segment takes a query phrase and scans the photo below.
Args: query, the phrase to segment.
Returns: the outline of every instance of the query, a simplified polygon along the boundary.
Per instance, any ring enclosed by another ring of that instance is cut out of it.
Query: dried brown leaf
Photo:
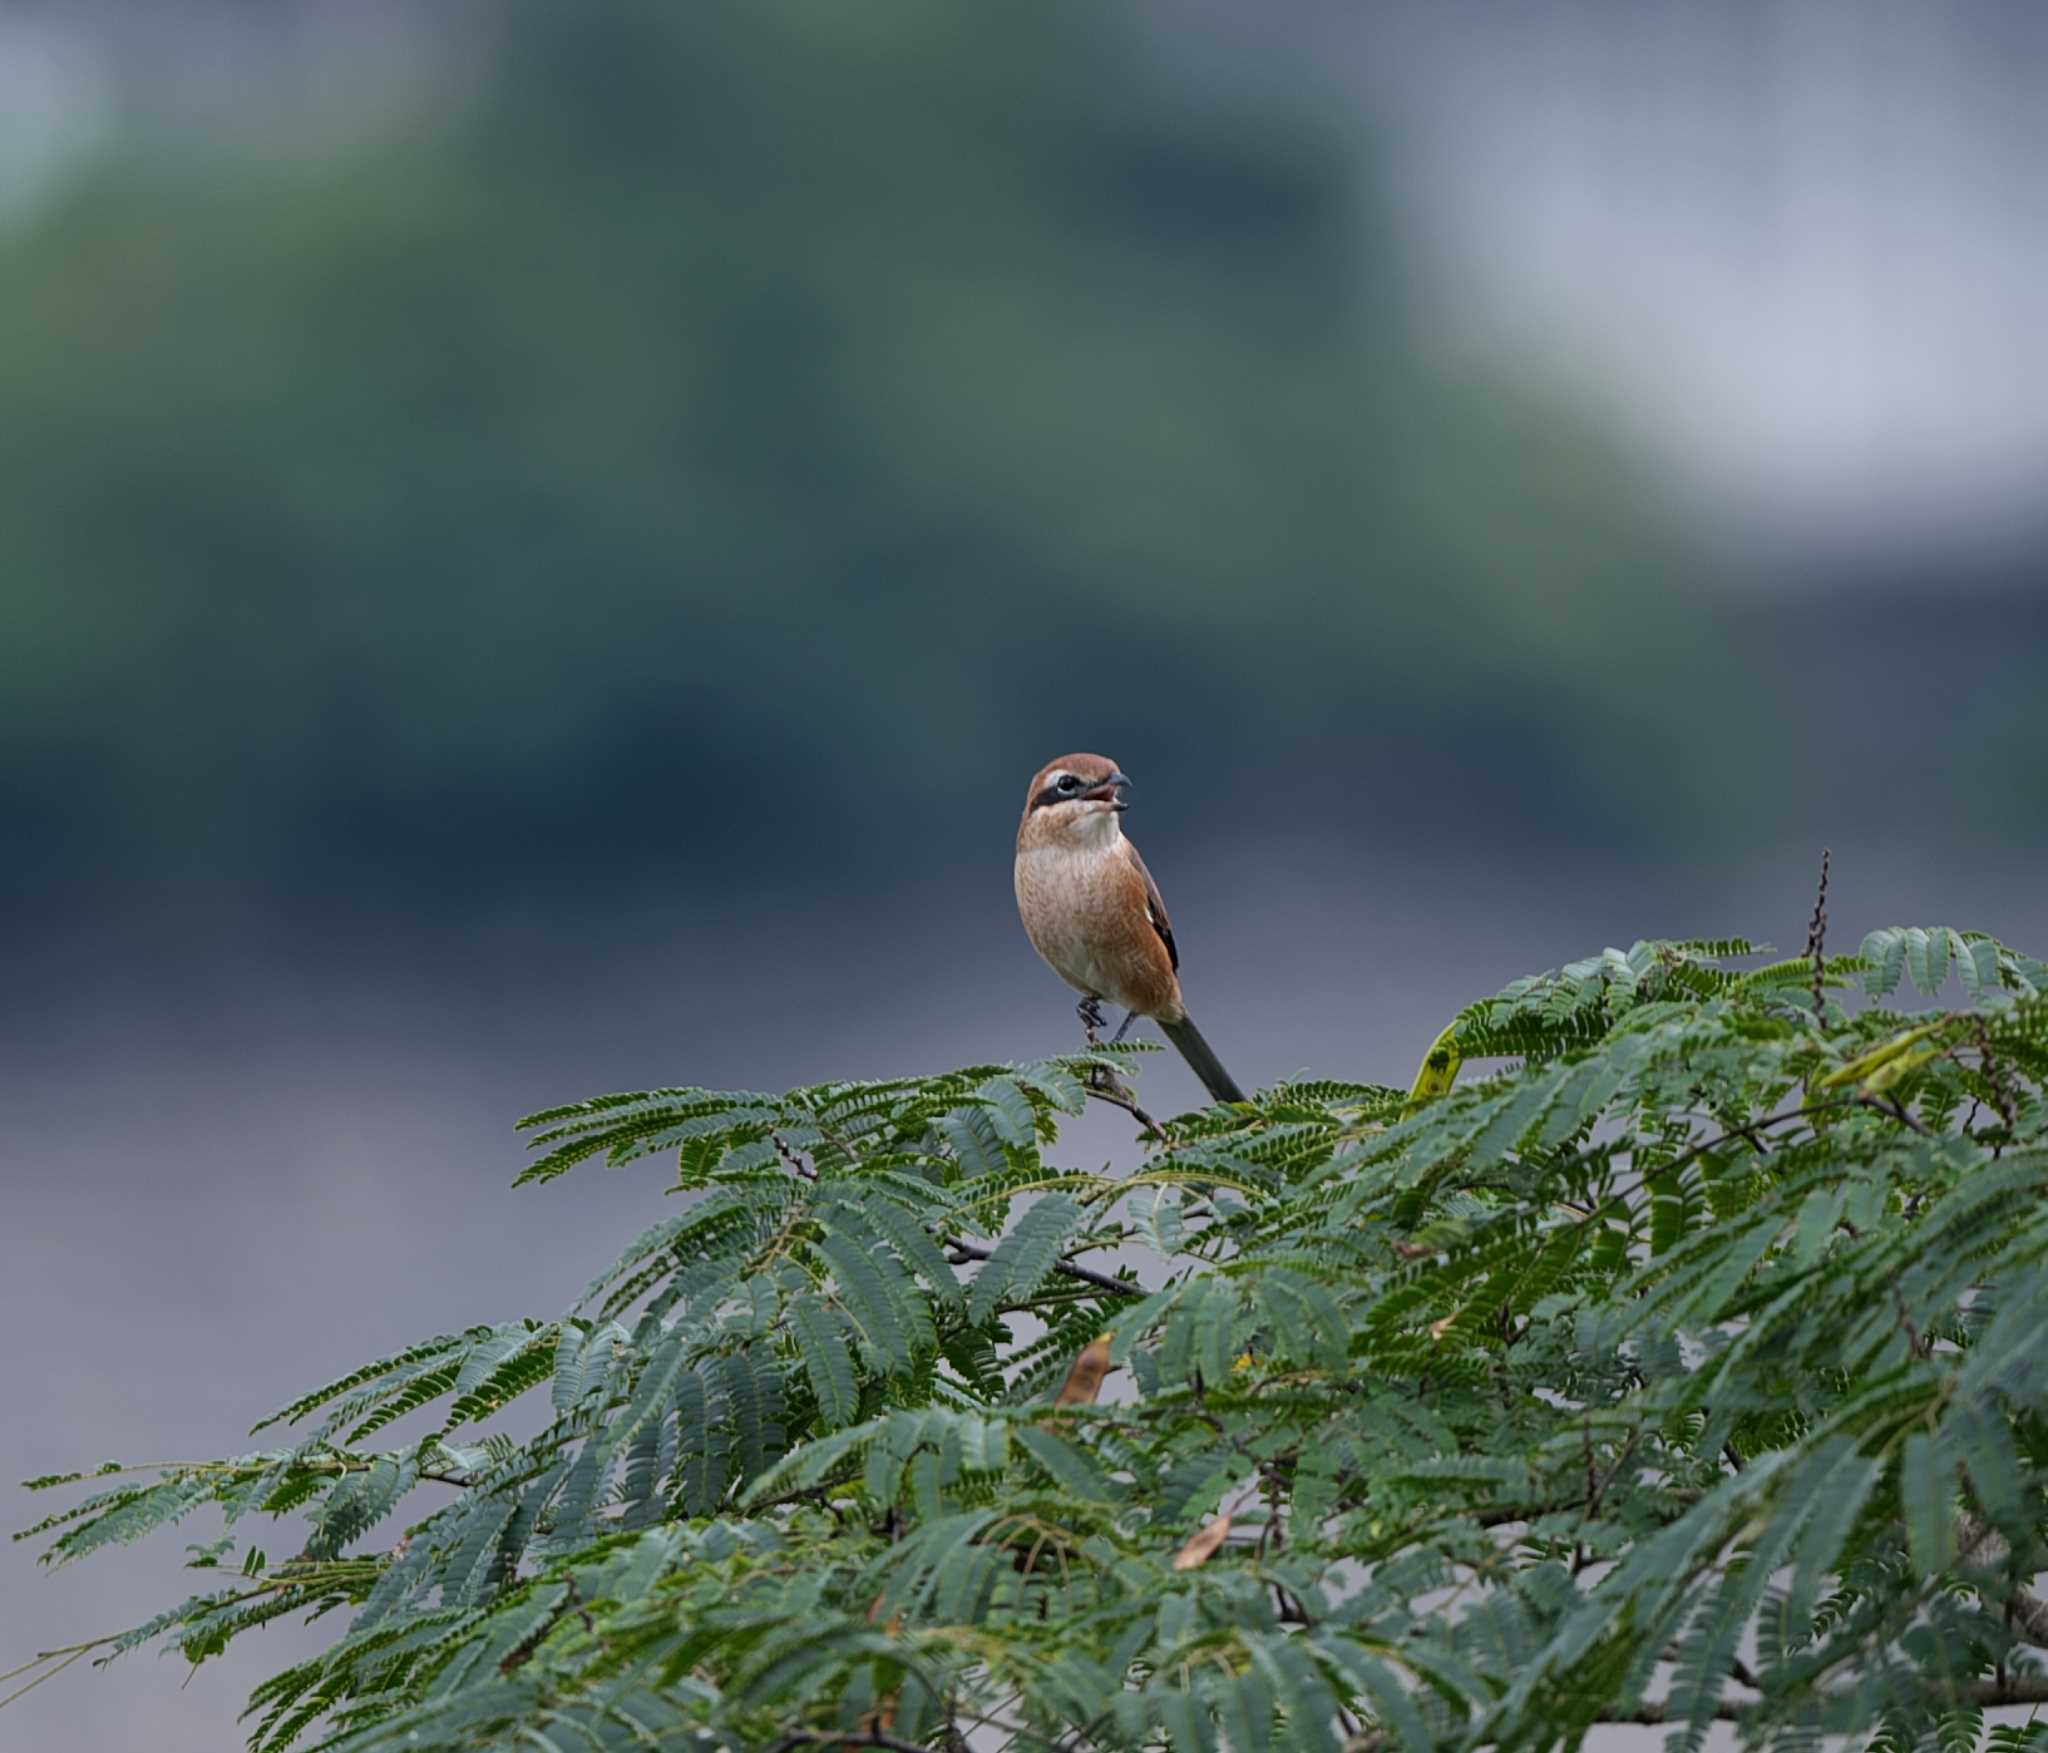
[[[1077,1356],[1055,1399],[1054,1405],[1061,1407],[1094,1403],[1110,1370],[1111,1337],[1105,1334],[1090,1342]]]
[[[1205,1564],[1223,1544],[1231,1530],[1232,1520],[1228,1514],[1219,1514],[1210,1519],[1175,1555],[1172,1566],[1176,1571],[1189,1570]]]

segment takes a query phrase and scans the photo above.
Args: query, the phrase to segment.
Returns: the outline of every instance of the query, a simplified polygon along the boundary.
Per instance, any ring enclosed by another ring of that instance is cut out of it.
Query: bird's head
[[[1075,752],[1049,763],[1034,776],[1027,794],[1023,828],[1031,836],[1083,844],[1115,838],[1119,831],[1117,816],[1128,807],[1118,793],[1131,783],[1114,761],[1096,754]]]

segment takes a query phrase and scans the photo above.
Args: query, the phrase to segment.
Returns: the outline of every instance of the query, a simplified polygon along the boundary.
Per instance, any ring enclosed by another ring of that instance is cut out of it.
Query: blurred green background
[[[1946,921],[2048,948],[2044,594],[2027,398],[2040,323],[1981,267],[2037,251],[2042,12],[1985,2],[1944,11],[1945,54],[1858,4],[1798,8],[1813,36],[1779,39],[1767,8],[1603,0],[1391,0],[1377,8],[565,3],[412,7],[383,0],[15,0],[0,11],[0,1087],[8,1122],[0,1295],[0,1477],[223,1448],[273,1403],[425,1332],[559,1307],[659,1206],[655,1171],[508,1194],[517,1113],[604,1090],[675,1082],[751,1087],[1039,1055],[1073,1043],[1071,995],[1029,955],[1009,897],[1010,841],[1028,775],[1070,748],[1105,750],[1139,779],[1129,823],[1172,903],[1192,1006],[1242,1082],[1302,1073],[1401,1080],[1455,1008],[1525,972],[1638,936],[1743,933],[1798,948],[1821,844],[1835,851],[1834,948],[1892,920]],[[256,1651],[179,1680],[148,1664],[43,1688],[0,1718],[0,1744],[218,1753],[263,1662]],[[186,1590],[172,1544],[45,1578],[19,1547],[0,1566],[0,1662],[117,1627]],[[1669,439],[1702,405],[1687,384],[1756,414],[1723,435],[1751,494],[1705,490]],[[1872,456],[1951,443],[1954,469],[1829,499]],[[1147,1101],[1171,1111],[1198,1094],[1170,1056],[1145,1065]],[[1562,260],[1585,303],[1574,342],[1547,318]],[[1910,280],[1920,327],[1855,324]],[[1940,348],[1964,334],[1994,349],[1979,378],[1950,371]],[[1886,411],[1896,362],[1944,420]],[[1127,1136],[1090,1121],[1078,1159],[1129,1160]],[[1966,145],[2025,193],[2001,207]],[[280,1665],[326,1628],[269,1632]],[[1927,179],[1897,174],[1925,116]]]
[[[1976,832],[2011,829],[2004,798],[2043,771],[2040,734],[1978,741],[1967,710],[1942,725],[1943,763],[1841,771],[1818,734],[1887,681],[1826,662],[1826,633],[1713,589],[1717,572],[1618,438],[1540,373],[1432,345],[1433,289],[1382,204],[1357,134],[1267,83],[1245,97],[1176,90],[1101,9],[671,7],[517,8],[464,45],[474,62],[431,104],[358,138],[127,146],[0,242],[1,772],[20,876],[58,906],[125,892],[418,908],[533,880],[607,881],[653,860],[668,881],[721,885],[822,855],[878,870],[956,848],[963,799],[1012,795],[1039,760],[1075,742],[1117,741],[1127,766],[1204,801],[1247,785],[1299,804],[1340,835],[1416,829],[1634,846],[1754,835],[1782,809],[1785,784],[1916,785],[1912,810]],[[1931,625],[1918,664],[1983,682],[2017,654]]]

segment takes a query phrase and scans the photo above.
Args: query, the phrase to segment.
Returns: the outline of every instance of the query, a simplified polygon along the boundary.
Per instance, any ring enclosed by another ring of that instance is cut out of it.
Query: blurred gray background
[[[7,1104],[0,1475],[223,1452],[292,1392],[429,1331],[560,1308],[660,1206],[658,1165],[512,1193],[514,1116],[553,1101],[657,1083],[769,1086],[1046,1053],[1075,1040],[1070,1003],[1016,927],[1006,866],[1025,779],[1055,753],[1094,747],[1137,776],[1131,827],[1173,905],[1195,1014],[1238,1075],[1403,1078],[1454,1008],[1520,974],[1646,934],[1741,933],[1799,948],[1821,844],[1835,848],[1834,947],[1883,922],[1946,922],[2045,947],[2048,443],[2046,11],[2025,1],[1391,0],[1375,5],[876,6],[0,0],[0,1088]],[[192,1677],[143,1653],[48,1684],[0,1716],[0,1748],[227,1750],[248,1685],[334,1628],[276,1628]],[[127,1624],[188,1592],[176,1535],[54,1575],[0,1551],[0,1662]],[[1147,1062],[1147,1103],[1176,1109],[1198,1094],[1177,1060]],[[1125,1135],[1091,1120],[1075,1155],[1128,1161]]]

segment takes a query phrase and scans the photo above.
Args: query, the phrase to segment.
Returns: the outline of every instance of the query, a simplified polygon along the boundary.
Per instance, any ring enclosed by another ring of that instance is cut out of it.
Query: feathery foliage
[[[1132,1070],[1129,1050],[775,1094],[679,1089],[606,1097],[533,1116],[530,1180],[650,1157],[672,1164],[684,1206],[642,1234],[565,1314],[429,1338],[307,1394],[262,1423],[276,1446],[224,1460],[34,1480],[90,1493],[31,1529],[61,1563],[207,1512],[227,1528],[195,1561],[223,1584],[68,1659],[162,1641],[197,1662],[280,1614],[339,1611],[334,1643],[258,1687],[248,1713],[253,1749],[629,1748],[1406,1749],[1575,1747],[1597,1722],[1661,1723],[1685,1753],[1721,1718],[1761,1748],[1853,1735],[1880,1749],[2040,1746],[2037,1731],[1985,1712],[2048,1699],[2048,1606],[2030,1590],[2048,1532],[2048,967],[1979,933],[1879,930],[1852,957],[1763,963],[1744,941],[1638,943],[1523,981],[1463,1012],[1432,1045],[1414,1089],[1306,1081],[1170,1121],[1127,1174],[1058,1166],[1058,1125]],[[1954,1008],[1895,1009],[1908,988]]]

